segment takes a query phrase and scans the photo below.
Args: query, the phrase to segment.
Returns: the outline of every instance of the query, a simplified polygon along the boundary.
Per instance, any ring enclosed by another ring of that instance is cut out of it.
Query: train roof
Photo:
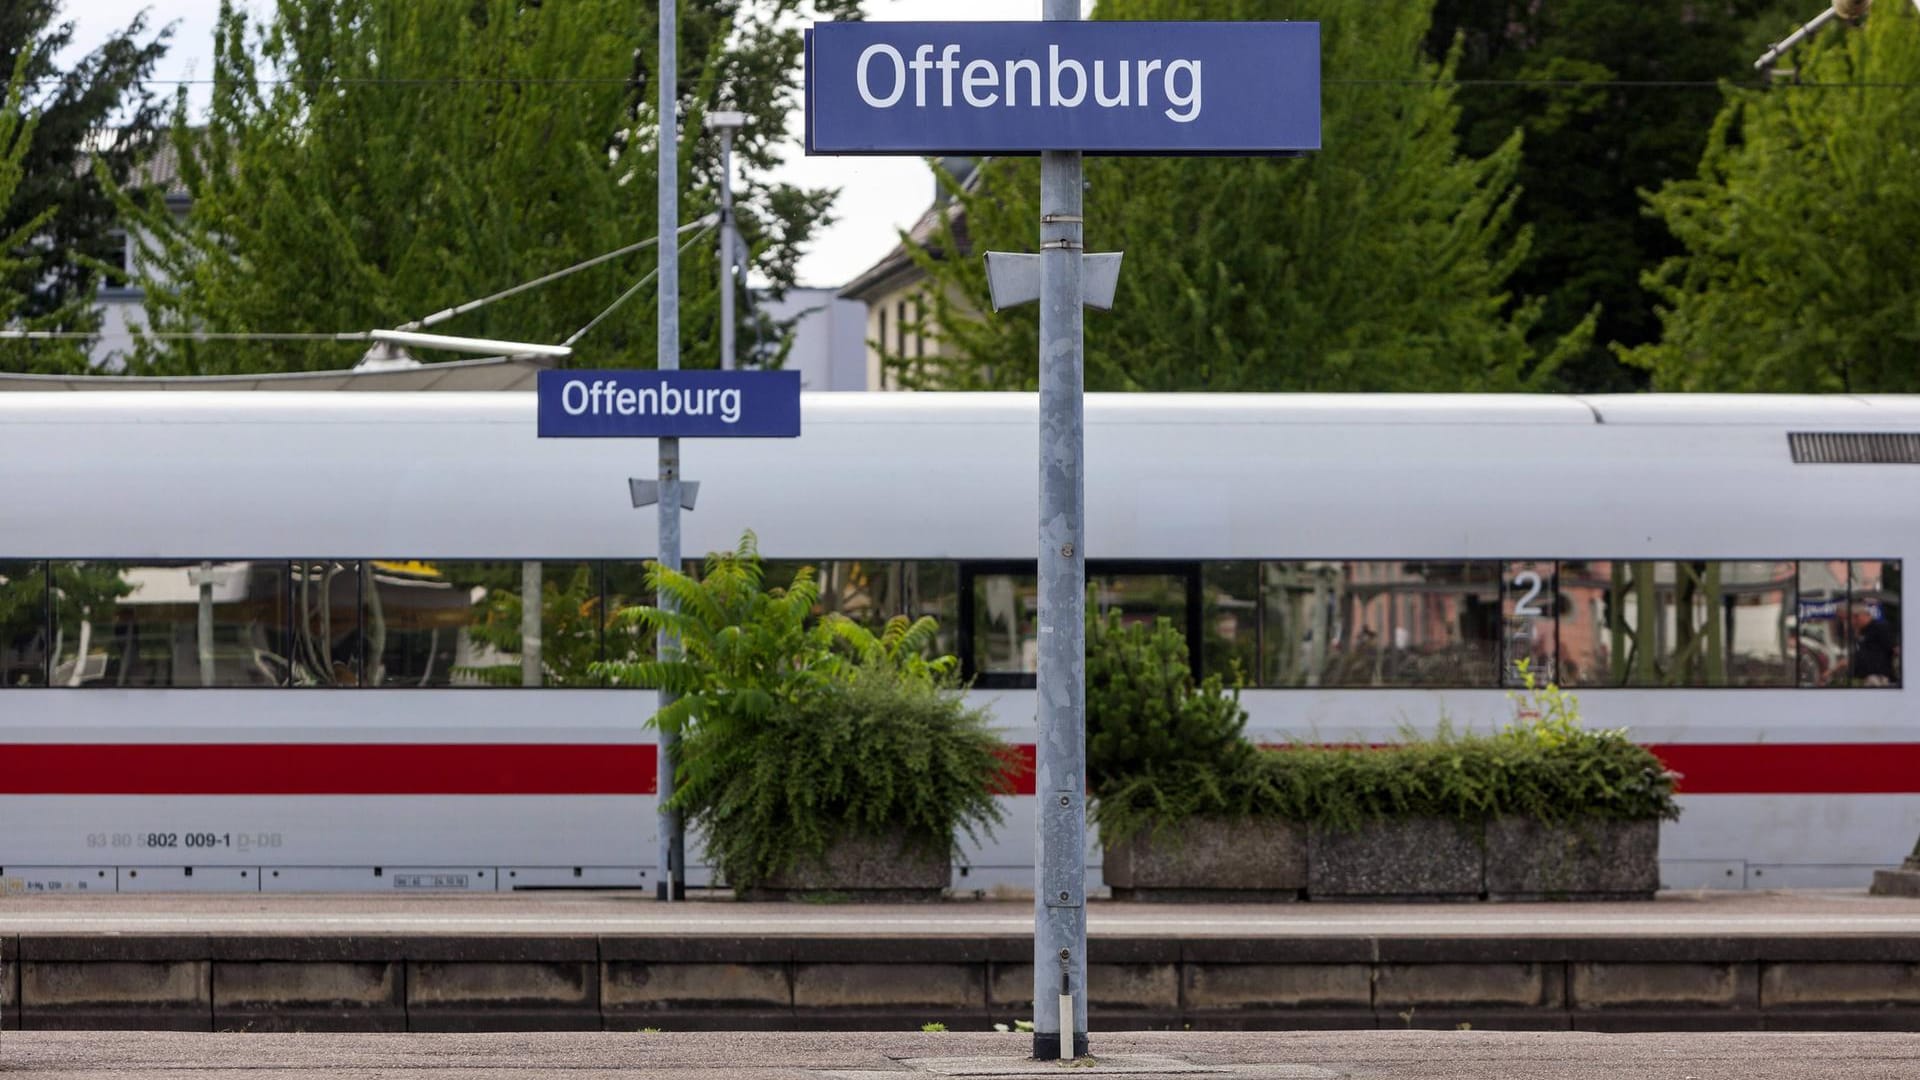
[[[1161,424],[1528,425],[1641,425],[1884,428],[1920,427],[1920,395],[1608,395],[1091,393],[1085,398],[1088,421]],[[533,418],[533,394],[522,392],[329,392],[102,391],[91,393],[0,393],[0,423],[125,420],[138,423],[265,422],[525,423]],[[806,418],[833,423],[886,422],[908,417],[925,422],[1033,424],[1037,398],[1031,393],[973,393],[824,392],[802,394]]]

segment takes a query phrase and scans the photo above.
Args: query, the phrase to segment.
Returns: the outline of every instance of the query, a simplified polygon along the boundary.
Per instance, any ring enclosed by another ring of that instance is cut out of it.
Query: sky
[[[799,281],[805,285],[842,285],[885,255],[896,244],[898,231],[914,223],[932,200],[935,184],[925,163],[917,157],[806,157],[795,140],[790,156],[775,177],[806,186],[840,188],[834,215],[839,219],[818,237],[799,265]],[[212,72],[212,36],[220,0],[66,0],[61,17],[76,23],[75,52],[85,53],[149,8],[153,24],[175,23],[171,48],[153,75],[156,80],[210,79]],[[1033,20],[1040,16],[1041,0],[867,0],[867,18],[875,20]],[[205,109],[209,87],[190,85],[190,108]],[[242,5],[257,13],[269,9],[271,0],[253,0]],[[799,134],[801,117],[795,109],[790,134]],[[164,84],[155,89],[169,97],[174,88]]]

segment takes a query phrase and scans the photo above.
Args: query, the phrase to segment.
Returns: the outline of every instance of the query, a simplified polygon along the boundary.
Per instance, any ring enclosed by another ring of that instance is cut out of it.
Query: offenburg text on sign
[[[817,22],[808,35],[806,54],[806,150],[819,154],[1018,153],[1063,150],[1117,154],[1284,154],[1320,149],[1319,26],[1309,22],[1057,22],[1003,23]]]
[[[538,437],[797,437],[800,433],[800,374],[791,371],[629,370],[543,371],[538,376]]]

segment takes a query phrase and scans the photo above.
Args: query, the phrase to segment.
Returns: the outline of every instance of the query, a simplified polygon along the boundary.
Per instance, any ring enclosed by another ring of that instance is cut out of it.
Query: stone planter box
[[[1144,832],[1105,847],[1103,876],[1115,899],[1180,902],[1202,900],[1298,900],[1307,886],[1308,852],[1306,829],[1298,823],[1255,819],[1196,819],[1163,830]]]
[[[1486,891],[1490,899],[1517,900],[1570,899],[1651,899],[1659,886],[1658,854],[1659,824],[1658,820],[1623,821],[1593,820],[1554,825],[1530,819],[1508,817],[1492,820],[1486,828]]]
[[[1407,819],[1367,823],[1351,831],[1315,826],[1309,830],[1308,869],[1308,897],[1318,900],[1473,900],[1483,897],[1487,858],[1482,827],[1443,819]]]
[[[899,836],[852,836],[837,840],[818,860],[802,860],[780,875],[737,889],[741,900],[823,899],[878,902],[939,900],[950,883],[952,871],[948,853],[944,848],[909,845]]]

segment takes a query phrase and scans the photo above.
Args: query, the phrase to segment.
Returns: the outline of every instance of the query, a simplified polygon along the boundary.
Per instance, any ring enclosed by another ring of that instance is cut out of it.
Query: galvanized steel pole
[[[736,365],[735,357],[734,274],[735,230],[731,169],[732,146],[736,127],[729,125],[720,128],[721,144],[721,217],[719,226],[720,256],[720,346],[720,365],[723,370],[732,370]]]
[[[1039,325],[1039,584],[1037,813],[1034,1058],[1083,1057],[1087,1052],[1085,865],[1085,601],[1083,419],[1082,158],[1079,152],[1052,151],[1041,154],[1041,285]],[[1042,0],[1045,21],[1079,20],[1080,0]]]
[[[658,140],[657,291],[658,303],[657,368],[675,371],[679,366],[679,279],[677,233],[678,226],[677,29],[675,0],[659,0]],[[667,807],[673,794],[678,738],[664,729],[659,732],[657,765],[658,899],[679,900],[684,890],[684,836],[679,815]],[[682,505],[678,438],[666,437],[658,439],[657,560],[664,568],[680,569],[681,560],[680,510]],[[658,654],[663,661],[677,659],[681,653],[678,637],[663,630],[658,636]],[[664,593],[655,598],[658,605],[671,610],[674,600]],[[659,698],[662,709],[671,703],[674,696],[662,690]]]

